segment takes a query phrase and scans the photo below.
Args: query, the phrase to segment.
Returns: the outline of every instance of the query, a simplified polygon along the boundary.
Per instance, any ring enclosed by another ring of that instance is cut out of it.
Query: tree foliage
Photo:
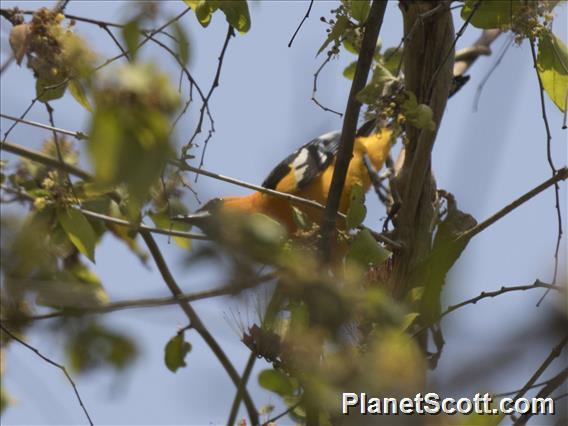
[[[437,189],[431,178],[431,151],[449,93],[455,45],[460,32],[448,43],[422,30],[453,19],[445,3],[400,2],[406,24],[401,45],[385,48],[376,42],[368,80],[352,101],[366,106],[365,116],[392,130],[407,156],[373,183],[389,214],[380,233],[363,226],[367,213],[362,187],[352,188],[348,213],[340,216],[332,242],[333,264],[322,262],[320,247],[322,228],[309,212],[325,208],[295,201],[293,213],[298,232],[289,235],[277,221],[262,215],[218,214],[202,227],[206,235],[191,232],[190,226],[171,219],[189,212],[181,199],[186,190],[196,191],[186,176],[197,168],[192,165],[199,152],[195,142],[200,134],[205,146],[215,129],[209,100],[218,83],[224,52],[236,28],[244,44],[252,23],[247,1],[186,0],[184,12],[162,23],[159,4],[132,5],[132,18],[119,25],[122,40],[112,37],[122,54],[103,60],[74,27],[80,17],[68,18],[62,6],[26,11],[2,8],[2,17],[12,24],[9,39],[14,63],[26,66],[35,78],[35,103],[44,105],[51,119],[41,152],[10,142],[10,128],[3,137],[2,150],[20,156],[2,162],[2,193],[20,204],[21,219],[2,215],[2,338],[4,347],[34,328],[43,313],[52,314],[66,338],[65,349],[70,369],[79,375],[105,367],[124,370],[133,364],[140,350],[134,339],[84,313],[110,306],[104,283],[90,270],[106,234],[125,244],[144,265],[152,257],[174,299],[186,315],[190,325],[175,334],[164,346],[164,364],[174,374],[191,363],[193,334],[184,332],[194,330],[205,340],[236,385],[235,407],[229,421],[233,423],[242,398],[252,424],[257,423],[259,414],[247,389],[248,372],[241,377],[180,290],[150,236],[151,232],[171,235],[193,263],[205,259],[230,265],[232,276],[228,287],[232,294],[271,281],[274,290],[259,322],[242,331],[242,342],[251,350],[251,362],[262,357],[272,366],[259,374],[258,384],[277,395],[295,420],[309,424],[335,424],[340,392],[355,389],[373,394],[399,397],[420,392],[425,386],[427,368],[435,368],[443,348],[441,295],[447,274],[480,228],[495,223],[480,223],[460,209],[453,195]],[[537,47],[534,63],[527,58],[526,67],[536,67],[540,85],[559,110],[566,115],[568,86],[568,50],[562,39],[551,31],[557,1],[465,1],[461,6],[461,25],[513,34],[516,42]],[[343,1],[323,20],[329,27],[318,52],[328,61],[338,55],[355,55],[355,59],[343,72],[344,77],[354,81],[373,1]],[[189,67],[192,47],[183,14],[192,14],[204,31],[213,19],[225,18],[229,28],[212,86],[208,92],[194,78]],[[57,129],[52,114],[57,100],[69,95],[89,113],[90,120],[86,134]],[[190,89],[187,101],[158,61],[148,62],[140,52],[151,41],[178,62],[182,79]],[[429,72],[425,64],[424,80],[413,88],[410,55],[424,56],[412,48],[418,38],[429,48],[448,53]],[[173,140],[174,126],[188,110],[199,116],[195,132],[182,147]],[[566,168],[556,169],[552,163],[552,177],[541,190],[554,186],[566,178]],[[85,161],[70,139],[84,140],[90,171],[83,170]],[[192,249],[192,238],[212,240],[198,249]],[[9,408],[10,398],[2,387],[1,409]],[[408,221],[402,220],[413,202],[417,213]],[[14,123],[32,125],[23,114]],[[271,272],[264,278],[257,273],[263,267]],[[550,288],[561,291],[555,276]],[[109,32],[109,23],[93,21]],[[409,185],[420,188],[413,199]],[[457,53],[455,61],[472,59]],[[167,33],[170,45],[158,40]],[[409,184],[408,176],[423,176]]]

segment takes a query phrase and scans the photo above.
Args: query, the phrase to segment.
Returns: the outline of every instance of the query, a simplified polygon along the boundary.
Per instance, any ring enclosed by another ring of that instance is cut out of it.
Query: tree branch
[[[203,339],[213,352],[226,371],[236,387],[238,388],[240,381],[240,376],[223,350],[218,343],[205,326],[195,311],[187,301],[179,301],[178,303],[188,318],[192,327]],[[159,248],[150,233],[142,230],[141,234],[161,274],[164,281],[174,297],[179,297],[183,294],[180,288],[177,284],[166,263]],[[248,391],[244,389],[243,394],[245,405],[247,409],[251,425],[259,425],[258,414],[250,395]]]
[[[0,117],[6,119],[16,122],[21,123],[40,128],[63,134],[74,137],[79,140],[87,139],[87,135],[81,132],[75,132],[45,124],[33,121],[15,117],[1,113],[0,112]]]
[[[17,318],[18,321],[38,321],[63,317],[78,317],[86,315],[103,314],[129,309],[151,308],[167,306],[184,302],[190,302],[232,294],[248,289],[253,288],[262,283],[274,278],[277,275],[269,273],[254,279],[249,280],[245,283],[231,284],[218,287],[214,289],[191,293],[185,293],[173,297],[147,298],[131,300],[119,301],[99,306],[91,306],[83,307],[79,310],[69,308],[39,315],[26,316]],[[6,317],[1,321],[10,322]]]
[[[568,334],[552,349],[548,356],[522,388],[517,393],[513,398],[514,401],[524,396],[528,389],[535,384],[535,383],[548,367],[552,362],[555,359],[560,356],[564,347],[565,347],[568,342]]]
[[[314,1],[315,0],[310,0],[310,2],[309,6],[305,15],[299,24],[297,28],[293,34],[288,44],[289,49],[291,47],[295,38],[305,21],[309,18],[310,14]]]
[[[524,291],[539,288],[552,289],[562,293],[566,291],[561,287],[536,280],[533,284],[507,287],[502,287],[498,290],[494,291],[482,292],[477,296],[454,305],[449,306],[440,316],[440,319],[454,311],[462,307],[470,304],[474,304],[486,298],[493,298],[506,293],[516,291]]]
[[[33,352],[39,357],[48,363],[56,367],[62,371],[71,385],[79,403],[90,425],[93,426],[93,422],[83,402],[79,393],[76,385],[64,366],[52,360],[44,355],[36,348],[25,342],[19,338],[6,328],[0,319],[0,329],[4,332],[11,338]]]
[[[472,228],[468,231],[460,235],[456,242],[467,241],[487,228],[521,205],[549,187],[555,184],[556,186],[559,181],[568,179],[568,167],[563,168],[558,170],[555,175],[531,190],[503,208],[489,218]]]
[[[356,68],[348,99],[344,117],[340,144],[336,159],[332,180],[328,196],[321,229],[322,236],[320,249],[324,262],[330,262],[332,251],[331,242],[335,236],[335,224],[340,201],[348,169],[353,153],[353,148],[361,104],[355,96],[365,87],[376,47],[377,40],[383,20],[387,2],[383,0],[373,0],[364,29],[364,33]]]
[[[568,377],[568,367],[562,370],[562,371],[547,382],[546,386],[537,393],[536,398],[545,398],[549,396],[558,388],[565,382]],[[526,424],[533,414],[531,411],[526,412],[528,413],[522,414],[520,418],[516,420],[513,426],[521,426]]]
[[[545,128],[546,136],[546,150],[548,162],[553,178],[557,172],[552,156],[551,147],[552,136],[546,112],[545,102],[544,87],[539,73],[538,72],[536,51],[533,37],[529,37],[533,65],[537,78],[539,86],[540,102],[542,117]],[[562,215],[560,209],[560,203],[559,186],[557,182],[554,184],[555,190],[555,204],[557,224],[557,236],[554,254],[554,265],[553,278],[552,282],[555,283],[557,278],[559,261],[558,254],[559,256],[560,245],[563,232],[562,219]],[[536,305],[539,306],[543,299],[548,294],[547,290]]]

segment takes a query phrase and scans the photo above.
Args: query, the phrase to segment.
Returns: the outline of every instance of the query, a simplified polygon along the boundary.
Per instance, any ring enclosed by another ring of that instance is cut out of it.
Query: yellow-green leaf
[[[350,202],[349,207],[347,212],[346,223],[348,229],[354,228],[358,226],[362,223],[365,218],[367,211],[365,205],[365,195],[362,186],[357,184],[353,186],[351,191],[350,198]]]
[[[68,85],[69,91],[76,101],[80,104],[86,109],[90,112],[94,112],[93,111],[92,107],[87,97],[85,89],[83,85],[80,81],[76,79],[70,80]]]
[[[357,61],[353,61],[345,68],[343,72],[343,76],[350,80],[353,80],[354,77],[357,64]]]
[[[95,260],[94,252],[96,241],[96,235],[91,225],[85,216],[79,211],[70,207],[69,209],[59,209],[57,213],[58,220],[68,237],[73,244],[79,251],[90,259],[94,264]]]
[[[227,22],[241,33],[246,33],[250,29],[251,21],[248,6],[246,0],[215,0],[210,2],[225,14]]]
[[[309,219],[305,213],[301,210],[294,206],[292,206],[292,211],[293,219],[296,225],[299,229],[306,230],[310,228],[311,226]]]
[[[174,221],[170,220],[168,216],[164,214],[150,214],[150,219],[154,222],[155,226],[166,230],[179,231],[188,231],[191,229],[191,225],[178,221]],[[174,236],[173,238],[177,245],[182,248],[187,250],[191,250],[191,239],[187,238],[178,237]]]
[[[170,371],[175,372],[180,368],[186,366],[185,359],[186,355],[190,352],[192,347],[190,343],[184,340],[184,333],[179,333],[169,340],[165,347],[165,363],[167,367]]]
[[[295,389],[292,379],[282,372],[278,370],[271,369],[267,369],[262,371],[259,375],[258,379],[260,386],[266,389],[276,393],[281,396],[293,396]]]
[[[466,20],[474,13],[469,22],[477,28],[488,29],[498,28],[505,29],[509,28],[511,24],[513,16],[519,12],[525,3],[518,0],[498,1],[491,0],[487,1],[473,0],[466,0],[461,12],[462,19]]]
[[[130,59],[134,60],[137,52],[140,38],[139,25],[138,20],[134,19],[125,24],[122,30],[122,35],[124,40],[126,44],[128,54]]]
[[[189,43],[187,35],[185,31],[180,23],[176,21],[173,25],[174,30],[177,41],[177,52],[181,63],[185,65],[188,63],[190,55],[189,47]]]
[[[370,2],[367,0],[351,0],[349,3],[350,6],[351,16],[355,19],[361,24],[367,19],[368,14],[370,10]]]
[[[62,81],[56,82],[38,77],[36,80],[36,95],[39,101],[43,102],[47,102],[61,98],[64,94],[68,84]]]
[[[561,39],[550,32],[540,37],[537,61],[537,68],[544,88],[546,92],[558,108],[562,111],[566,111],[568,95],[568,49]]]
[[[358,264],[365,268],[372,266],[377,266],[384,262],[392,253],[378,243],[368,229],[364,229],[357,234],[351,245],[347,258],[347,260]]]

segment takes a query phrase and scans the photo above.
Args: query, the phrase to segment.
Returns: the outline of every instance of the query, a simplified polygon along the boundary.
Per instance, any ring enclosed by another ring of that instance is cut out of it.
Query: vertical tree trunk
[[[438,128],[441,122],[452,81],[452,71],[454,55],[454,29],[449,2],[427,1],[407,1],[399,2],[404,21],[404,31],[406,39],[404,47],[404,65],[406,89],[414,93],[420,103],[428,104],[433,112],[433,119],[436,124],[436,130],[419,129],[407,124],[407,140],[404,162],[395,179],[394,186],[400,198],[400,207],[394,221],[396,238],[404,245],[403,249],[395,254],[392,277],[392,286],[395,298],[404,299],[410,289],[423,284],[417,267],[421,260],[430,254],[432,242],[432,223],[435,213],[434,206],[436,186],[431,170],[431,154]]]

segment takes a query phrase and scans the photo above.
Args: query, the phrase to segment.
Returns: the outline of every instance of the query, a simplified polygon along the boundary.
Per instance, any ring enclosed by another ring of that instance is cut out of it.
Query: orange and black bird
[[[338,130],[321,135],[302,146],[278,164],[269,174],[262,184],[263,187],[314,201],[325,205],[330,187],[342,131]],[[371,120],[364,123],[357,131],[353,152],[339,206],[339,211],[347,213],[352,188],[356,185],[360,185],[365,193],[370,188],[371,180],[363,156],[367,155],[375,170],[379,170],[385,162],[395,138],[394,132],[389,127],[376,129],[375,120]],[[258,191],[244,196],[234,196],[214,199],[205,204],[196,214],[176,217],[175,220],[199,225],[199,221],[211,213],[221,211],[234,212],[260,213],[269,216],[287,227],[288,231],[294,232],[296,228],[292,208],[294,202]],[[322,212],[318,208],[295,205],[301,210],[314,222],[319,223]]]
[[[325,205],[331,184],[336,158],[339,148],[341,131],[337,130],[319,136],[302,146],[278,164],[270,173],[261,185],[265,188],[297,196]],[[376,120],[369,120],[360,127],[356,134],[352,158],[348,170],[339,206],[339,212],[346,213],[349,206],[352,188],[356,185],[360,185],[365,193],[371,187],[371,178],[365,162],[366,155],[376,171],[381,169],[397,136],[392,128],[377,126]],[[260,213],[275,219],[287,227],[292,234],[296,229],[292,208],[294,202],[258,191],[245,196],[234,196],[214,199],[208,202],[195,214],[175,217],[175,220],[200,226],[211,214],[218,211],[256,213]],[[313,222],[320,224],[321,210],[303,205],[296,205],[300,210],[304,211]],[[450,97],[455,93],[469,80],[469,76],[455,76],[450,93]]]

